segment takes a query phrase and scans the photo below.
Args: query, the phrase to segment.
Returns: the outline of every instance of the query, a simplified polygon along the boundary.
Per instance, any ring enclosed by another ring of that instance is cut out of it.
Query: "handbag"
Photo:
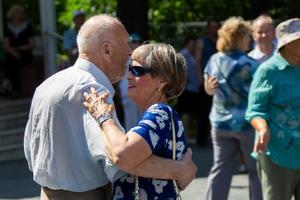
[[[171,117],[172,131],[172,159],[175,160],[176,160],[176,138],[175,125],[173,117],[173,113],[171,109],[170,108],[171,113]],[[135,178],[135,200],[140,200],[139,195],[139,181],[137,175]],[[179,188],[176,182],[176,180],[172,180],[174,186],[174,190],[176,194],[176,200],[182,200],[182,197],[181,197]]]

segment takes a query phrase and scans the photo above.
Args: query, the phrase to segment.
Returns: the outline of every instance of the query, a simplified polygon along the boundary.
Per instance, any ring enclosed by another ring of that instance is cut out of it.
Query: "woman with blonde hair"
[[[213,103],[210,115],[212,140],[214,153],[214,163],[208,178],[207,195],[207,200],[227,200],[232,177],[235,170],[234,160],[239,152],[243,154],[249,175],[250,189],[250,197],[254,200],[260,200],[262,199],[260,182],[256,170],[256,162],[250,155],[253,148],[254,136],[254,132],[250,125],[245,119],[245,112],[247,105],[247,100],[250,84],[252,80],[252,76],[259,63],[247,56],[246,52],[249,48],[251,30],[250,25],[240,17],[232,17],[227,19],[218,32],[219,37],[217,41],[217,46],[218,52],[211,57],[204,71],[205,89],[208,94],[213,96]]]
[[[114,108],[111,104],[105,103],[108,97],[108,93],[98,94],[93,89],[90,95],[85,94],[86,100],[85,105],[90,113],[96,118],[100,127],[103,131],[105,136],[108,155],[112,162],[122,169],[126,171],[126,169],[136,167],[146,159],[153,154],[157,155],[161,157],[179,160],[187,150],[183,125],[177,113],[166,101],[176,97],[181,94],[185,87],[187,76],[186,64],[182,55],[177,53],[174,48],[166,44],[147,44],[140,46],[133,51],[132,56],[132,63],[129,67],[128,83],[129,81],[128,95],[138,106],[140,110],[144,112],[141,118],[136,125],[125,134],[117,127],[111,115]],[[175,181],[169,180],[154,179],[142,177],[136,178],[129,174],[127,174],[114,182],[114,195],[113,199],[119,200],[148,199],[178,199],[178,188]]]

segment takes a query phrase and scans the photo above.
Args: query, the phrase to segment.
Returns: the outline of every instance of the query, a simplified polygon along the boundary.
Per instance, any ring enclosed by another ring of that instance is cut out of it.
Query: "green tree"
[[[149,18],[150,32],[150,36],[155,40],[168,42],[174,44],[175,46],[179,46],[185,36],[192,36],[199,37],[203,31],[203,27],[195,26],[187,24],[182,24],[182,22],[193,22],[206,21],[208,18],[213,17],[222,20],[226,19],[229,16],[235,15],[238,16],[245,16],[246,13],[250,6],[250,0],[239,1],[233,0],[185,0],[187,1],[179,0],[170,0],[166,1],[156,0],[150,0]]]
[[[61,33],[65,30],[73,25],[72,19],[73,13],[76,10],[80,10],[85,12],[87,16],[88,17],[92,15],[103,13],[108,13],[114,16],[116,16],[116,14],[117,0],[66,0],[68,1],[55,0],[56,11],[58,18],[58,32]]]

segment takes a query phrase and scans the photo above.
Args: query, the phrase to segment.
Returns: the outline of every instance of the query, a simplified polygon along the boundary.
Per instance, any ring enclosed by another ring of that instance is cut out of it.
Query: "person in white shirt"
[[[272,56],[275,50],[276,50],[276,46],[275,33],[273,21],[271,17],[267,15],[264,14],[259,16],[253,21],[252,26],[253,30],[252,35],[255,45],[254,49],[248,53],[248,57],[249,56],[261,63],[265,61]]]
[[[75,200],[87,199],[92,200],[104,200],[111,199],[111,189],[109,183],[121,176],[122,172],[107,159],[103,144],[103,137],[96,121],[86,110],[83,106],[83,93],[94,87],[99,92],[109,92],[111,103],[114,93],[112,84],[120,80],[124,73],[126,63],[131,52],[128,42],[128,34],[124,26],[117,19],[107,15],[98,15],[92,17],[83,24],[78,34],[77,42],[79,51],[79,57],[74,66],[68,68],[53,75],[46,80],[37,88],[33,97],[28,121],[25,129],[24,146],[25,155],[30,169],[33,173],[33,178],[41,187],[41,200],[62,200],[70,199]],[[195,178],[196,168],[191,158],[191,152],[188,151],[182,161],[175,161],[158,157],[152,156],[136,167],[127,170],[127,172],[139,176],[167,179],[175,179],[183,189]],[[113,116],[120,128],[115,112]]]

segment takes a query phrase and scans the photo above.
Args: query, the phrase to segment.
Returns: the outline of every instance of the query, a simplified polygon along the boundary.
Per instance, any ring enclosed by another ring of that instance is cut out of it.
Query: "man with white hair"
[[[300,92],[299,88],[300,82],[300,18],[293,18],[279,24],[276,28],[276,34],[278,41],[277,52],[269,59],[260,65],[254,76],[251,86],[249,96],[248,106],[246,114],[246,119],[250,121],[252,125],[256,130],[257,139],[254,148],[254,155],[257,159],[258,163],[258,171],[262,185],[263,197],[264,200],[291,200],[293,195],[295,200],[300,200],[300,161],[299,157],[300,153]]]
[[[272,18],[269,16],[264,14],[259,16],[253,21],[252,26],[253,30],[252,35],[255,45],[254,49],[248,53],[249,56],[261,63],[265,61],[272,56],[274,52],[276,49],[275,32]]]
[[[115,91],[111,84],[120,80],[124,73],[126,63],[131,51],[128,41],[129,36],[125,28],[117,19],[107,15],[97,15],[86,21],[80,29],[77,40],[79,52],[79,57],[73,66],[55,74],[43,82],[35,91],[25,132],[24,147],[25,154],[29,167],[33,172],[33,178],[41,187],[41,199],[60,200],[72,199],[105,200],[111,198],[109,181],[114,181],[123,174],[106,159],[103,137],[96,121],[86,110],[83,105],[83,93],[94,87],[100,92],[109,92],[111,102]],[[153,156],[134,169],[129,169],[128,172],[139,176],[168,179],[175,179],[184,188],[194,179],[196,169],[191,158],[190,150],[181,161],[175,161]],[[114,120],[119,123],[114,112]]]

